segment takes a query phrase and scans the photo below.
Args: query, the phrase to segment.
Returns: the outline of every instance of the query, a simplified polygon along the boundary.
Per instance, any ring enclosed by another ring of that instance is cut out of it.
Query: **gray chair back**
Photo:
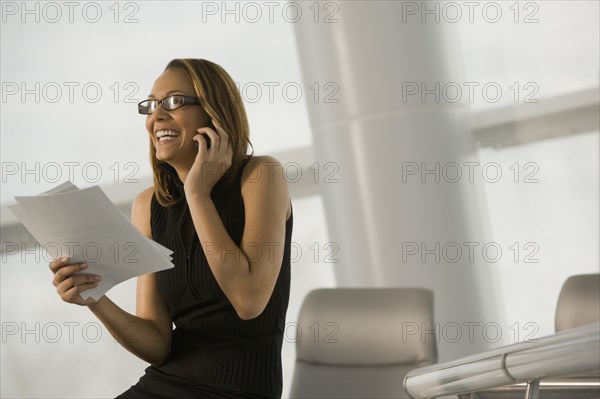
[[[600,321],[600,274],[589,274],[585,275],[578,275],[569,277],[565,282],[559,295],[555,317],[555,330],[557,332]]]
[[[406,396],[403,386],[403,378],[411,369],[437,362],[437,349],[433,321],[433,291],[421,288],[335,288],[331,289],[320,289],[310,292],[305,299],[301,308],[297,327],[299,335],[296,342],[296,362],[290,398],[401,398]]]

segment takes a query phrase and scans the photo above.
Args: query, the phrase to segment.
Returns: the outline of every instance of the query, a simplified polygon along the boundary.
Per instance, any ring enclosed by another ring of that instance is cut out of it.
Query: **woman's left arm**
[[[260,156],[251,158],[244,172],[241,187],[245,211],[245,224],[240,248],[232,240],[225,228],[210,195],[205,193],[193,193],[187,197],[189,207],[194,225],[210,267],[219,285],[235,309],[240,318],[246,320],[259,316],[265,308],[271,296],[280,271],[284,253],[286,217],[290,203],[289,192],[282,165],[275,158],[268,156]]]

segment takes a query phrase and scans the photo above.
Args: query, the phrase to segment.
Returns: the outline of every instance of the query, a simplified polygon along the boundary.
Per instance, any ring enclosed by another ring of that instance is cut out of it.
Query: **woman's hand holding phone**
[[[229,143],[229,137],[221,125],[213,118],[210,126],[197,129],[198,133],[193,137],[198,153],[194,162],[186,178],[186,182],[184,186],[187,195],[200,195],[209,196],[214,186],[231,166],[233,155],[233,151]]]
[[[211,142],[209,136],[206,134],[204,133],[200,135],[203,137],[207,144],[206,143],[208,149],[209,148],[211,147]],[[199,142],[195,140],[194,144],[196,149],[199,150]],[[211,123],[211,128],[215,129],[214,126],[213,128]]]

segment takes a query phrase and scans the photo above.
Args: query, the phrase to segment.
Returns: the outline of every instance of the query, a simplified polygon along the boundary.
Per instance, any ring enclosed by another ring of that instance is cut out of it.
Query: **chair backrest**
[[[296,344],[296,363],[290,398],[393,398],[404,397],[403,379],[410,369],[437,362],[437,349],[433,321],[433,291],[421,288],[335,288],[331,289],[320,289],[310,292],[304,300],[298,319],[298,334]]]
[[[588,274],[586,275],[578,275],[569,277],[563,285],[558,300],[555,318],[555,330],[558,332],[583,325],[600,321],[600,274]]]

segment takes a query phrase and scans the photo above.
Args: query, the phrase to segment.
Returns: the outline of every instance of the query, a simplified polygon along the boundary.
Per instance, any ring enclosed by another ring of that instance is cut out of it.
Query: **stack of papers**
[[[126,219],[98,186],[80,189],[69,181],[36,196],[15,196],[17,203],[8,207],[42,246],[51,257],[69,256],[71,263],[87,262],[90,266],[77,274],[88,274],[99,275],[103,278],[95,288],[86,290],[81,293],[83,299],[91,298],[97,300],[114,286],[133,277],[174,267],[172,260],[173,251],[145,237]]]

